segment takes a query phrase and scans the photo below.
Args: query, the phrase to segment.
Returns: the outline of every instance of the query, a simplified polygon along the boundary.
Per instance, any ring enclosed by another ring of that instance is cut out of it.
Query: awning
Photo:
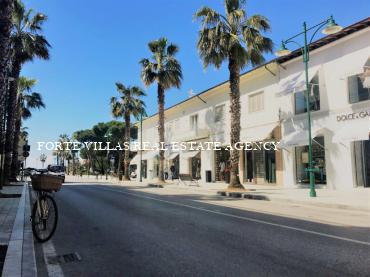
[[[297,128],[295,131],[283,137],[280,142],[278,146],[278,148],[282,148],[300,146],[308,145],[308,130],[306,129]],[[313,126],[311,129],[311,135],[312,139],[319,135],[323,130],[323,127],[319,126]]]
[[[275,124],[271,124],[259,126],[251,128],[243,129],[241,131],[240,138],[241,136],[241,141],[247,142],[263,141],[263,140],[271,138],[272,131],[276,128],[277,124],[273,123]]]
[[[305,75],[305,71],[302,71],[302,72],[291,75],[287,77],[281,79],[279,83],[279,90],[278,90],[280,94],[286,94],[293,93],[301,91],[305,91],[306,87]],[[321,66],[314,66],[308,69],[308,77],[309,81],[312,80],[315,75],[318,71],[320,67]]]
[[[131,159],[130,164],[139,164],[140,160],[140,153],[138,153]]]
[[[172,160],[176,158],[179,154],[178,152],[174,152],[172,153],[168,156],[167,160]]]
[[[182,152],[180,156],[183,159],[189,159],[195,157],[198,153],[199,155],[200,151],[189,151],[187,152]]]
[[[154,158],[156,157],[154,156],[158,155],[158,152],[156,151],[146,151],[148,152],[143,152],[142,156],[142,160],[150,160]],[[140,152],[138,152],[134,158],[130,161],[130,164],[138,164],[140,161]]]
[[[370,121],[367,117],[362,119],[351,120],[344,122],[339,122],[336,124],[341,125],[337,130],[334,135],[332,141],[333,143],[348,142],[355,141],[368,140],[369,138],[370,126]]]

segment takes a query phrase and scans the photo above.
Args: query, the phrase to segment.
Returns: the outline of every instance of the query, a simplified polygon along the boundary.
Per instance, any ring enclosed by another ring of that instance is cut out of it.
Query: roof
[[[370,16],[364,19],[351,25],[344,28],[339,32],[331,35],[328,35],[311,43],[309,46],[309,50],[311,51],[322,47],[340,39],[347,36],[359,31],[365,29],[370,26]],[[276,58],[269,61],[245,72],[239,75],[241,77],[269,64],[274,63],[282,64],[286,62],[296,58],[302,55],[301,49],[296,49],[288,55],[281,57]],[[184,103],[200,96],[212,90],[229,82],[229,80],[226,80],[191,97],[177,103],[165,109],[165,111],[171,109]],[[146,119],[151,118],[157,115],[158,113],[152,115],[147,117]]]
[[[358,22],[344,28],[339,32],[331,35],[326,36],[316,41],[312,42],[309,46],[309,50],[311,51],[319,48],[337,40],[347,36],[351,34],[364,29],[370,26],[370,17],[367,18],[362,20]],[[279,58],[275,59],[279,64],[283,63],[300,56],[302,55],[301,49],[297,49],[290,54]]]

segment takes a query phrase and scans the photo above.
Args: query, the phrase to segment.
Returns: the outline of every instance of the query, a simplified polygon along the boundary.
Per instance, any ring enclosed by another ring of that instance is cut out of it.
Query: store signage
[[[370,110],[364,110],[364,111],[349,113],[345,114],[337,115],[337,118],[336,116],[338,122],[343,121],[359,119],[369,117],[370,119]]]

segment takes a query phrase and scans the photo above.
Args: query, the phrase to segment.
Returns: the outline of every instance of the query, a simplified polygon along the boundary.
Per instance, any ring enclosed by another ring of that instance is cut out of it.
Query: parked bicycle
[[[32,225],[32,230],[35,237],[39,242],[45,242],[50,239],[53,235],[56,229],[58,220],[58,211],[56,203],[52,195],[52,192],[60,190],[61,187],[64,180],[59,176],[48,174],[48,170],[37,170],[37,174],[32,175],[31,178],[32,187],[36,194],[36,200],[33,205],[31,217]]]

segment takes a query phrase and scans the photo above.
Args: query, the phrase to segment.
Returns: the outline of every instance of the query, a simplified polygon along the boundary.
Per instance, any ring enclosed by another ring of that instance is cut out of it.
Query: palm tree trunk
[[[240,182],[238,173],[239,169],[239,150],[234,148],[235,144],[240,141],[240,128],[241,130],[240,121],[240,70],[236,60],[229,54],[229,70],[230,76],[229,80],[230,86],[230,103],[231,125],[230,139],[231,147],[231,160],[230,179],[229,188],[244,188]]]
[[[74,176],[76,174],[75,163],[75,152],[72,152],[72,175]]]
[[[158,128],[159,140],[160,144],[163,144],[164,144],[165,138],[164,140],[165,135],[164,124],[164,112],[165,96],[165,92],[163,88],[159,83],[158,85],[158,117],[159,115],[158,124]],[[159,177],[159,182],[163,183],[165,182],[164,175],[164,151],[160,145],[159,156],[159,174],[158,179]]]
[[[9,67],[11,60],[11,49],[10,47],[11,43],[10,39],[12,24],[13,0],[0,0],[0,144],[1,148],[0,181],[0,189],[2,189],[3,181],[5,179],[4,172],[3,163],[5,148],[5,114],[6,100],[8,92],[8,77]]]
[[[12,180],[16,180],[16,176],[17,176],[19,168],[18,151],[19,143],[19,139],[21,128],[22,122],[21,115],[19,109],[20,109],[19,105],[19,101],[18,100],[17,109],[17,114],[16,118],[14,134],[13,147],[12,161],[11,168],[11,172],[10,179]]]
[[[130,149],[125,149],[124,156],[124,180],[130,180],[129,171],[130,160],[129,159]],[[126,112],[124,116],[125,120],[125,142],[131,143],[130,142],[130,113]]]
[[[123,176],[122,175],[122,152],[120,149],[118,155],[119,155],[118,166],[118,177],[121,182]]]
[[[5,151],[5,161],[4,166],[5,176],[6,180],[10,180],[13,149],[13,144],[15,124],[17,114],[16,111],[17,104],[18,84],[18,79],[20,74],[21,68],[21,64],[16,61],[13,64],[12,75],[15,79],[15,81],[11,82],[7,106],[7,119],[6,128]]]

